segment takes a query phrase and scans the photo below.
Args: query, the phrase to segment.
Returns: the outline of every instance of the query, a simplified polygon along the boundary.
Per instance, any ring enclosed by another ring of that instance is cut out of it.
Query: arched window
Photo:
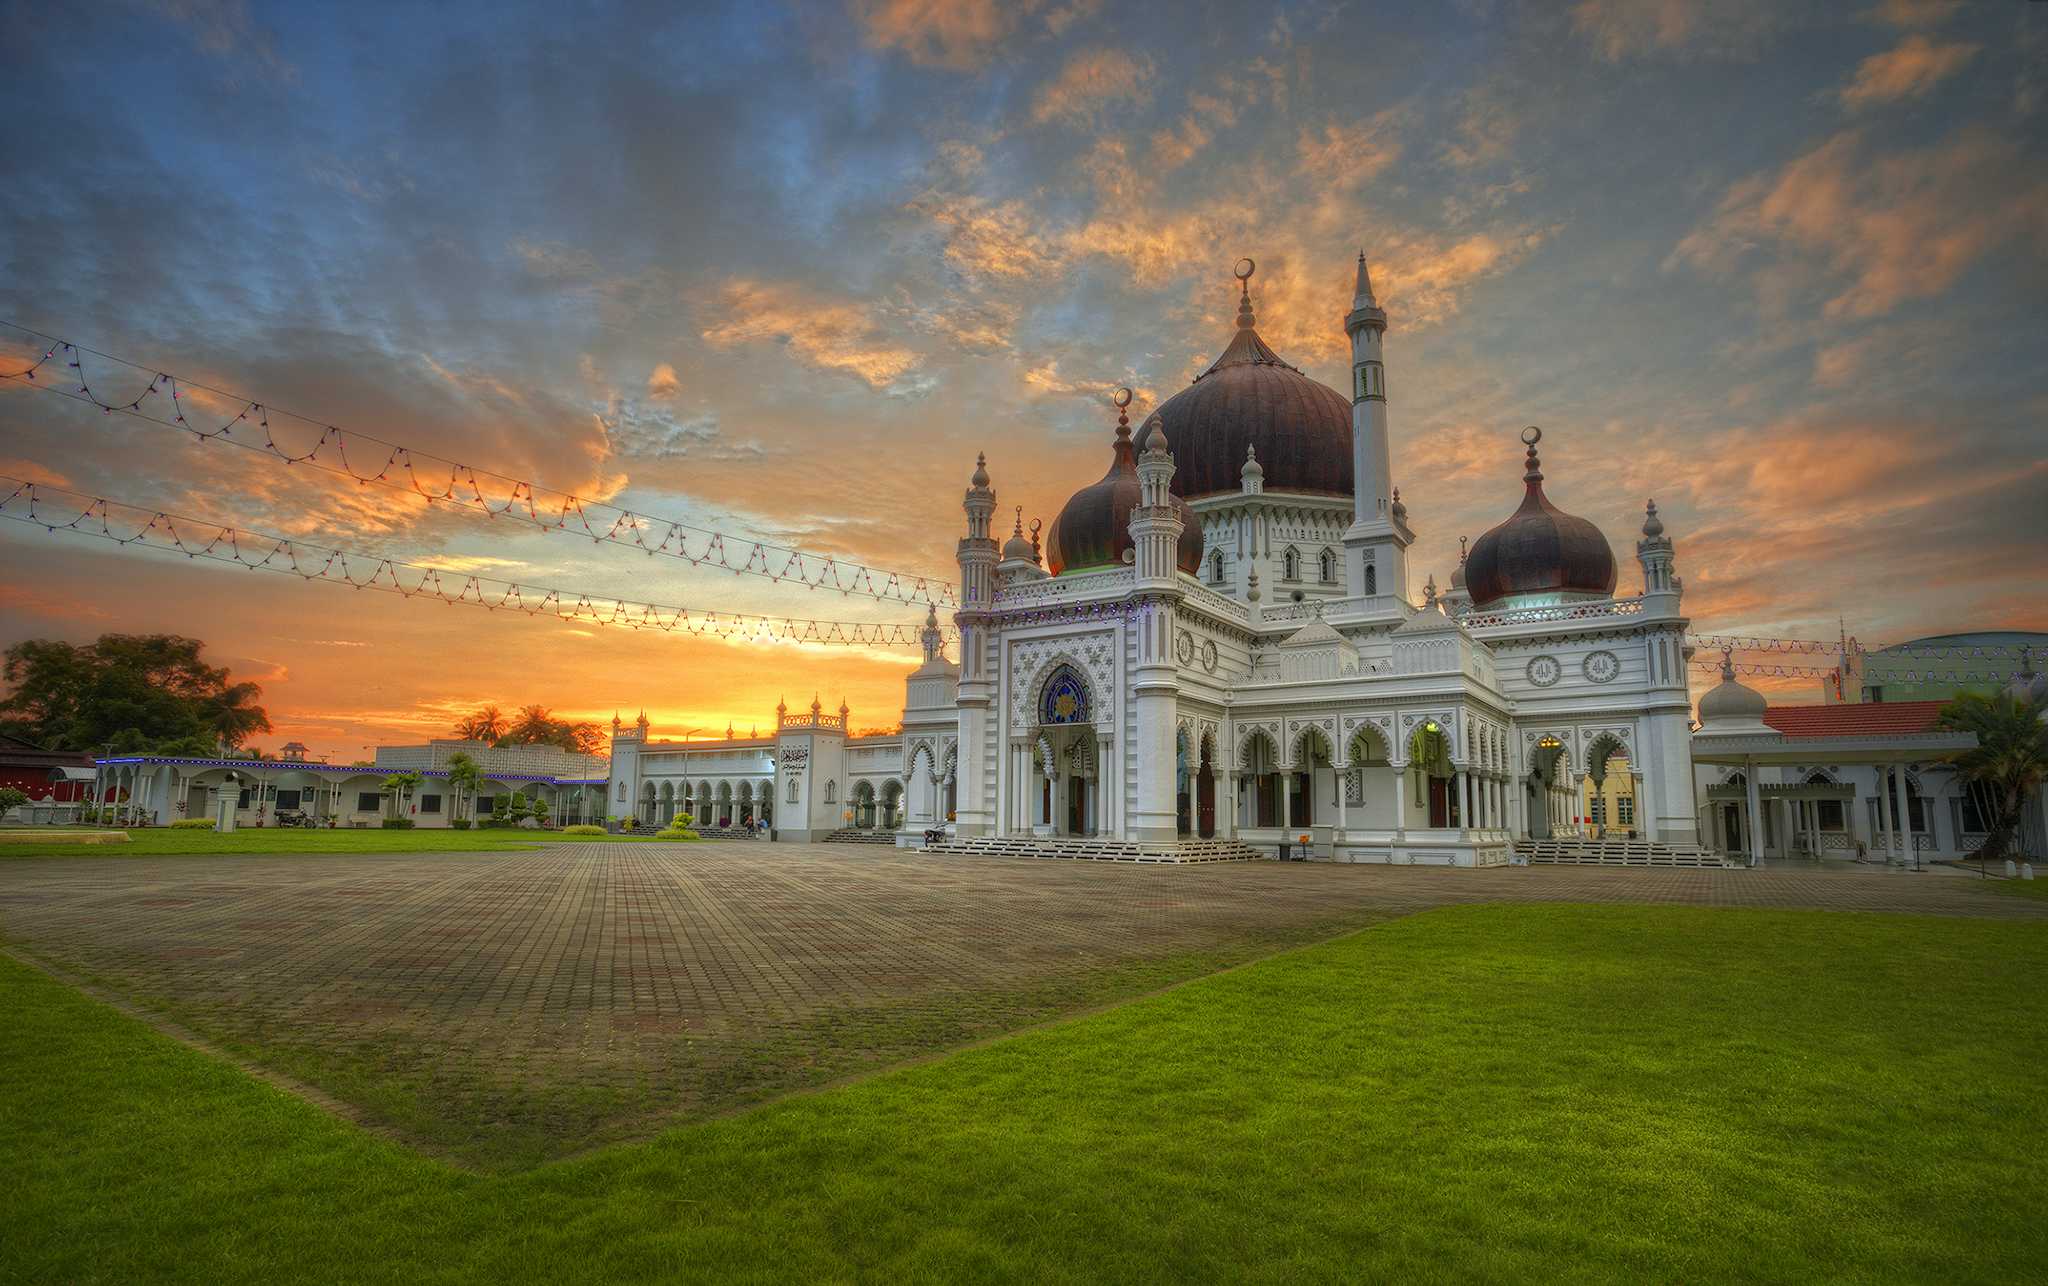
[[[1290,547],[1283,552],[1283,580],[1294,581],[1300,579],[1300,555],[1296,549]]]
[[[1088,690],[1083,680],[1070,666],[1061,665],[1045,685],[1040,702],[1040,722],[1047,724],[1071,724],[1088,722],[1092,717]]]
[[[622,802],[628,798],[628,786],[622,781],[617,784],[617,799]]]
[[[1319,578],[1322,583],[1328,584],[1335,582],[1335,556],[1332,550],[1324,549],[1319,556]]]
[[[1376,570],[1376,565],[1369,563],[1365,566],[1364,577],[1364,586],[1363,591],[1366,596],[1377,595]]]
[[[799,780],[793,776],[789,779],[787,795],[789,803],[794,804],[799,802]]]
[[[1224,579],[1224,560],[1222,552],[1218,550],[1211,555],[1211,581],[1221,584]]]
[[[833,780],[828,780],[825,785],[824,796],[824,802],[830,804],[836,802],[836,782]]]

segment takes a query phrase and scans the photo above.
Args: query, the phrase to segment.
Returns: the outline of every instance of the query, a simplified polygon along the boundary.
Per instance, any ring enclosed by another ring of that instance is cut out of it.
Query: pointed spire
[[[1361,249],[1358,256],[1355,290],[1353,305],[1354,309],[1377,307],[1376,299],[1371,282],[1365,252]]]
[[[1425,610],[1435,608],[1438,597],[1438,593],[1433,572],[1428,575],[1425,587],[1425,595],[1424,606]]]
[[[778,716],[778,722],[787,712],[786,699],[779,697],[776,712]]]

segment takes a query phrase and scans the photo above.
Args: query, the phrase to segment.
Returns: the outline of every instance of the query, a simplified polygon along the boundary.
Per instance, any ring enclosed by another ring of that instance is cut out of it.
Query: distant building
[[[92,778],[92,758],[88,753],[46,750],[31,741],[0,733],[0,785],[20,790],[32,802],[74,803],[83,798]]]
[[[1989,694],[2005,688],[2019,673],[2032,671],[2048,661],[2048,633],[2021,631],[1980,631],[1927,636],[1868,653],[1845,642],[1836,667],[1823,682],[1823,700],[1829,704],[1948,700],[1961,693]]]

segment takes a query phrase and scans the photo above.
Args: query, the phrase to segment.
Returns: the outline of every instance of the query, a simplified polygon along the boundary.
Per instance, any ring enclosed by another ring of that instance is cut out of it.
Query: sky
[[[1541,425],[1548,495],[1607,532],[1629,591],[1645,499],[1659,503],[1697,631],[1890,642],[1957,629],[2048,628],[2048,362],[2048,5],[1907,0],[1618,0],[1237,6],[1097,0],[855,0],[847,5],[296,5],[163,0],[67,9],[0,2],[0,94],[11,132],[0,166],[0,318],[331,423],[597,500],[872,564],[951,578],[966,479],[984,450],[1002,513],[1050,519],[1107,465],[1118,384],[1145,410],[1187,384],[1231,334],[1237,258],[1250,255],[1261,334],[1291,362],[1341,390],[1354,256],[1364,249],[1391,326],[1386,342],[1394,470],[1415,529],[1410,594],[1520,502],[1521,427]],[[276,733],[338,758],[436,734],[484,702],[601,720],[646,710],[659,737],[769,726],[777,700],[850,704],[856,729],[894,724],[913,651],[735,643],[576,625],[353,592],[0,523],[0,640],[174,630],[264,689]],[[460,513],[51,396],[0,380],[0,473],[236,526],[553,587],[725,611],[916,624],[915,609],[728,574]],[[29,339],[0,327],[0,374],[38,356]],[[109,369],[101,392],[123,401],[147,382]],[[1816,699],[1814,679],[1767,684],[1776,699]]]

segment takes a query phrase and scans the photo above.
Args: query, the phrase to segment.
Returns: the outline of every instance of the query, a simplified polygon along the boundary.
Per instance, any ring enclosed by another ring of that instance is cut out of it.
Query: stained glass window
[[[1091,717],[1087,689],[1080,677],[1070,667],[1062,666],[1047,683],[1041,699],[1041,722],[1048,724],[1068,724],[1088,722]]]

